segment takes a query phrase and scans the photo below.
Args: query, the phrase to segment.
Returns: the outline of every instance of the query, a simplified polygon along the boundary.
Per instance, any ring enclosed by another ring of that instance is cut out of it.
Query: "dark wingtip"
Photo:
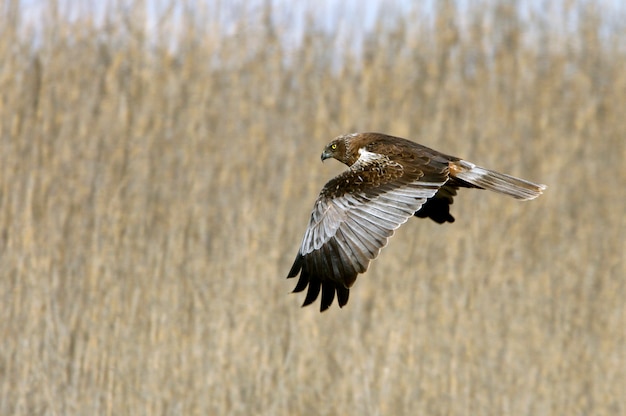
[[[349,289],[344,284],[329,280],[322,280],[310,273],[309,267],[305,267],[304,257],[298,253],[291,269],[288,274],[287,278],[292,278],[300,275],[297,283],[291,293],[298,293],[307,289],[307,291],[302,307],[308,306],[319,298],[321,290],[320,312],[323,312],[330,308],[336,296],[340,308],[347,304],[349,296]],[[347,280],[351,285],[356,278],[357,272],[351,271],[354,277],[348,276]]]
[[[309,305],[315,301],[319,295],[321,284],[320,280],[316,279],[309,279],[309,283],[307,293],[304,301],[302,307]]]
[[[302,268],[303,258],[303,257],[298,251],[298,253],[290,270],[287,276],[287,278],[292,278],[298,275],[298,274]]]
[[[292,291],[292,293],[297,293],[301,292],[306,288],[309,283],[309,280],[308,275],[302,274],[301,275],[295,287]]]
[[[349,297],[349,289],[343,286],[339,285],[336,286],[337,297],[338,303],[341,308],[347,304]]]
[[[326,281],[322,283],[322,293],[320,307],[320,312],[327,310],[332,304],[335,297],[336,284],[330,281]]]

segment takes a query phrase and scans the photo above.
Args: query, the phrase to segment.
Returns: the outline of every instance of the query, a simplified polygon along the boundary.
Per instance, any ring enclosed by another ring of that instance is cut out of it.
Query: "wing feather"
[[[360,239],[360,240],[367,249],[369,255],[375,257],[378,251],[378,248],[384,245],[387,237],[374,232],[372,228],[369,228],[361,222],[357,221],[351,221],[346,223],[346,227],[342,227],[342,231],[344,235],[348,232],[350,232]]]
[[[393,207],[387,207],[390,209],[385,210],[378,206],[372,204],[368,205],[364,205],[355,210],[358,214],[363,215],[372,216],[382,221],[388,221],[394,223],[400,221],[403,215],[399,212],[393,209]]]
[[[335,238],[332,239],[338,248],[337,253],[347,275],[357,273],[358,266],[360,262],[365,262],[367,265],[368,253],[359,253],[359,251],[355,249],[355,245],[352,240],[355,236],[346,228],[342,228],[338,232]]]
[[[352,218],[350,220],[346,221],[345,226],[340,228],[342,231],[353,230],[358,230],[362,236],[366,236],[369,245],[376,249],[375,253],[377,254],[379,248],[385,245],[388,238],[390,238],[393,234],[393,230],[389,230],[383,229],[368,220],[364,219],[357,220]]]
[[[326,281],[322,282],[322,288],[321,305],[320,307],[322,311],[327,309],[332,303],[335,297],[336,288],[334,283]]]
[[[377,250],[376,245],[369,241],[368,241],[366,236],[360,235],[354,229],[347,228],[347,227],[338,231],[338,236],[333,240],[342,247],[340,248],[353,260],[353,264],[357,273],[364,273],[367,269],[369,259],[376,257]]]
[[[350,216],[346,222],[339,228],[352,228],[356,226],[360,226],[366,229],[370,233],[374,234],[381,239],[383,239],[391,237],[395,228],[397,228],[397,222],[392,222],[385,220],[381,220],[376,217],[366,215],[353,212],[351,212]]]
[[[333,240],[329,240],[329,246],[334,256],[331,259],[336,267],[340,275],[347,275],[354,272],[351,268],[340,261],[333,261],[337,258],[341,258],[347,255],[346,248],[340,247],[339,242],[335,239],[331,239]]]
[[[340,307],[342,307],[346,304],[347,304],[349,297],[349,289],[344,287],[340,285],[336,285],[336,294],[338,302]]]
[[[345,252],[347,248],[355,258],[359,258],[365,256],[369,256],[371,249],[371,244],[368,244],[366,239],[362,238],[350,228],[345,227],[338,230],[336,237],[333,241],[339,241],[339,245],[342,242],[346,243],[342,248]]]
[[[297,293],[303,291],[307,287],[309,280],[309,268],[303,268],[304,258],[299,252],[295,260],[293,265],[287,277],[296,277],[300,272],[300,276],[297,283],[295,288],[293,289],[293,293]]]
[[[318,279],[309,279],[308,290],[304,301],[302,307],[306,306],[312,303],[316,300],[319,295],[322,280]]]

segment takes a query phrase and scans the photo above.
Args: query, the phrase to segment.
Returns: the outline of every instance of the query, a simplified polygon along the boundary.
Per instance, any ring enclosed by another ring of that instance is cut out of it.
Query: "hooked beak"
[[[329,152],[325,150],[321,155],[321,160],[322,162],[327,159],[332,157],[330,153]]]

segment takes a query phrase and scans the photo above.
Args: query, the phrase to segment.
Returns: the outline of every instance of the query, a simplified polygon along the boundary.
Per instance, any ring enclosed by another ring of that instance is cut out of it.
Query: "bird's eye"
[[[331,147],[332,150],[336,150],[337,146],[337,144],[332,144]]]

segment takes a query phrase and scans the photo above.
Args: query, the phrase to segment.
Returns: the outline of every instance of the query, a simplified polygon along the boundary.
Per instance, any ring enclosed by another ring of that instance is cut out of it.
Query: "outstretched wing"
[[[303,306],[310,304],[322,293],[320,310],[324,312],[332,303],[336,293],[340,307],[348,302],[349,290],[358,274],[366,271],[371,260],[377,256],[397,228],[406,221],[448,181],[448,164],[412,153],[403,157],[391,157],[362,150],[359,160],[346,171],[326,184],[316,202],[298,254],[287,277],[301,276],[293,292],[300,292],[309,286]]]

